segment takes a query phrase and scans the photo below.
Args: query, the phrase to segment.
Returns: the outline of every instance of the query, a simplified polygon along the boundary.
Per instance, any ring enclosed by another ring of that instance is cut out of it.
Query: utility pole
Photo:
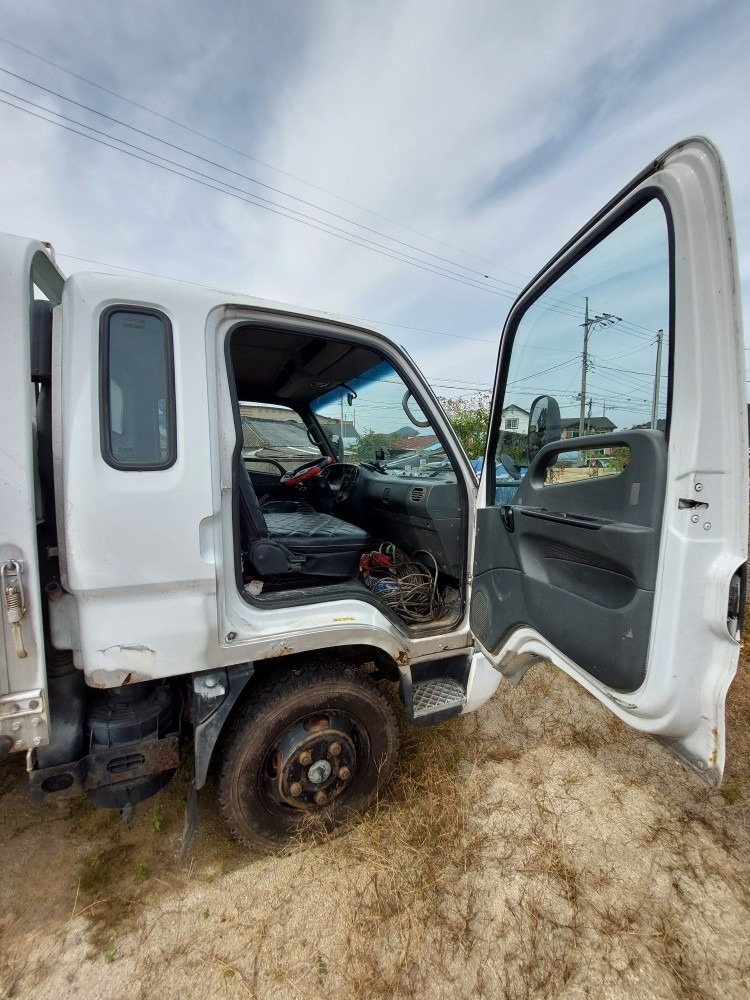
[[[657,330],[657,349],[655,375],[653,395],[651,427],[657,430],[658,420],[658,409],[660,390],[660,375],[662,351],[663,334],[663,330]]]
[[[585,317],[583,326],[584,334],[582,358],[582,373],[580,414],[579,423],[579,437],[584,437],[584,431],[585,410],[586,398],[586,387],[588,360],[588,344],[590,324],[589,317],[589,301],[588,296],[585,299]]]
[[[581,401],[579,423],[579,436],[583,438],[586,412],[586,391],[587,371],[589,363],[588,346],[590,333],[598,326],[612,326],[622,321],[622,318],[609,313],[600,313],[589,319],[589,299],[585,296],[585,317],[583,325],[584,333],[582,361]]]

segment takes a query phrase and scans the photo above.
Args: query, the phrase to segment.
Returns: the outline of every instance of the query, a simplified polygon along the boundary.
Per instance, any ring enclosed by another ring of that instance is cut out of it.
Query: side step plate
[[[459,714],[463,709],[466,703],[466,694],[461,684],[453,678],[443,677],[419,682],[412,687],[412,704],[413,708],[412,721],[418,725],[425,725],[435,723]]]

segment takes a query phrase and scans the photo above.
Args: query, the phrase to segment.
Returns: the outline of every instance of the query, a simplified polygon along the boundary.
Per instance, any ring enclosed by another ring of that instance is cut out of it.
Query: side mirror
[[[529,466],[538,452],[547,444],[561,439],[561,420],[559,406],[555,398],[547,395],[536,398],[530,407],[527,450]]]
[[[515,462],[512,457],[505,453],[502,453],[499,458],[500,464],[508,475],[515,481],[519,482],[522,478],[522,474],[521,470]]]

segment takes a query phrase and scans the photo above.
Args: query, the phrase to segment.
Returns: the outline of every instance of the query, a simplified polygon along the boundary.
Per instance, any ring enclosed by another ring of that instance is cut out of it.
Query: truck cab
[[[405,351],[376,331],[347,319],[177,282],[87,273],[62,277],[47,245],[13,236],[0,239],[4,442],[0,458],[0,558],[4,642],[0,648],[0,752],[26,754],[32,794],[38,799],[85,793],[102,806],[127,811],[168,782],[186,752],[194,759],[196,793],[214,761],[220,810],[232,835],[269,848],[286,838],[311,816],[331,826],[368,807],[396,765],[399,729],[389,683],[408,723],[426,726],[481,707],[505,678],[515,684],[536,661],[553,661],[631,726],[659,737],[708,781],[719,782],[724,759],[724,697],[737,666],[747,540],[747,432],[743,346],[731,211],[722,162],[708,141],[692,138],[656,159],[574,237],[522,292],[509,314],[501,339],[486,453],[480,483],[433,391]],[[589,404],[604,382],[624,414],[604,433],[594,433]],[[509,407],[528,416],[525,435],[502,419]],[[644,420],[613,386],[643,394]],[[600,346],[607,328],[619,328],[615,346]]]

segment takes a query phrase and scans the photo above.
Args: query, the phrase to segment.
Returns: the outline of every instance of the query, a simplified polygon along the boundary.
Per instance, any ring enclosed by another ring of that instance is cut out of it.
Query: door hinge
[[[2,588],[3,600],[6,616],[11,628],[16,655],[21,659],[26,658],[28,654],[24,647],[21,629],[21,622],[26,612],[25,594],[23,589],[22,572],[22,564],[16,560],[9,560],[4,563],[0,569],[0,583]]]

